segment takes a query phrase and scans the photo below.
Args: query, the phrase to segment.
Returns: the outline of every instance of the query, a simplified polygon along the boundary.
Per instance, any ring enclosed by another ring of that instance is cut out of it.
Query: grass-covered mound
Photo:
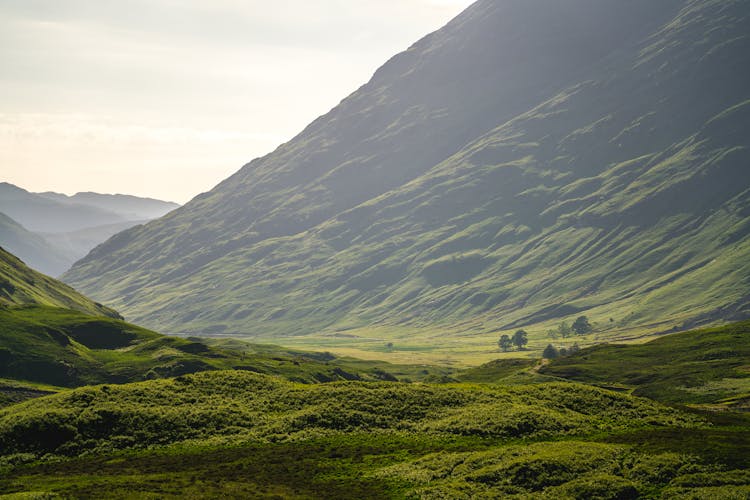
[[[750,320],[720,327],[667,335],[647,343],[638,345],[602,345],[585,349],[574,355],[557,359],[540,369],[540,373],[588,383],[619,385],[632,390],[634,394],[670,403],[718,404],[728,408],[747,408],[750,400]]]
[[[50,384],[63,387],[69,387],[107,382],[119,383],[165,376],[172,376],[207,369],[227,368],[220,357],[214,361],[208,348],[196,349],[194,343],[182,339],[170,338],[120,320],[101,316],[93,316],[72,310],[40,306],[0,309],[0,377]]]
[[[520,498],[633,498],[666,495],[688,497],[695,492],[711,498],[731,498],[748,490],[747,433],[736,428],[718,429],[705,420],[645,399],[574,383],[550,383],[509,387],[463,384],[444,385],[348,382],[305,385],[270,376],[238,371],[220,371],[118,386],[109,385],[81,388],[25,402],[0,410],[0,493],[40,491],[78,498],[219,498],[497,498],[515,494]],[[701,446],[723,432],[728,440],[723,455],[713,456]],[[641,443],[643,436],[657,436],[646,446]],[[697,441],[684,440],[695,433]]]
[[[226,371],[203,373],[126,385],[86,387],[18,404],[0,411],[0,449],[5,453],[47,453],[74,455],[90,451],[99,451],[196,441],[229,443],[252,441],[285,441],[343,432],[415,432],[436,435],[471,436],[494,439],[537,438],[574,435],[657,426],[696,427],[697,419],[649,401],[573,383],[504,387],[353,382],[309,385],[291,383],[280,378],[245,372]]]
[[[647,454],[636,451],[630,446],[578,441],[559,441],[500,447],[479,451],[429,454],[415,461],[405,462],[385,469],[380,472],[384,477],[405,479],[416,485],[415,496],[421,498],[473,499],[478,498],[524,498],[627,499],[656,496],[660,493],[667,497],[687,498],[745,498],[750,489],[750,474],[739,470],[730,471],[719,465],[707,465],[696,455],[663,451]],[[690,496],[710,492],[713,496]]]

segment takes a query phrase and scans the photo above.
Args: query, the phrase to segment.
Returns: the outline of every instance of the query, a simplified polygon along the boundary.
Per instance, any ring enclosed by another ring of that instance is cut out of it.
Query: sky
[[[255,157],[270,153],[367,81],[379,66],[423,36],[439,28],[473,2],[470,0],[121,0],[0,0],[0,181],[10,182],[30,191],[126,193],[184,203],[197,194],[207,191]]]

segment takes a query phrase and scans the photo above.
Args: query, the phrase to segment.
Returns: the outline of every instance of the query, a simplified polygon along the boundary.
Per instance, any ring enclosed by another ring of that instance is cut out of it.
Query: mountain
[[[3,182],[0,186],[0,211],[17,221],[27,229],[34,232],[52,232],[56,233],[72,231],[105,224],[126,221],[125,217],[111,211],[77,203],[71,203],[29,192],[17,186]]]
[[[160,219],[116,235],[76,264],[63,279],[142,323],[166,331],[299,335],[324,330],[404,326],[407,332],[487,333],[537,325],[533,333],[546,325],[585,314],[603,331],[680,328],[750,316],[750,135],[750,3],[739,0],[569,0],[480,0],[444,27],[388,61],[370,81],[279,149],[251,162],[213,189]]]
[[[43,197],[60,202],[74,205],[79,204],[97,208],[114,213],[129,220],[148,220],[160,217],[172,210],[179,207],[177,203],[148,198],[119,194],[103,194],[91,192],[80,192],[70,196],[53,192],[37,193]]]
[[[69,268],[72,262],[72,256],[66,252],[61,246],[52,244],[41,236],[27,230],[15,221],[4,214],[0,213],[0,243],[6,247],[13,254],[23,256],[30,266],[46,274],[55,276],[61,274]]]
[[[174,203],[119,194],[111,195],[92,193],[78,193],[72,196],[52,192],[32,193],[8,183],[0,183],[0,210],[12,218],[15,224],[10,226],[7,220],[0,221],[0,243],[44,273],[57,276],[69,269],[74,262],[85,255],[93,248],[119,232],[163,215],[179,206]],[[20,243],[20,238],[24,239],[26,243]],[[17,226],[23,226],[20,231]]]

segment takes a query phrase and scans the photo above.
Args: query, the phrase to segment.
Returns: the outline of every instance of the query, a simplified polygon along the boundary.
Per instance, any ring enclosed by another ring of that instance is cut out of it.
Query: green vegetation
[[[573,355],[558,359],[540,369],[540,374],[630,390],[635,394],[670,403],[685,403],[709,405],[716,409],[747,408],[750,398],[750,322],[741,322],[721,327],[667,335],[644,344],[634,345],[602,345],[585,349]]]
[[[203,498],[221,496],[376,498],[459,498],[496,497],[509,494],[586,498],[625,498],[704,491],[745,491],[750,480],[744,470],[750,447],[747,431],[717,429],[702,417],[691,415],[639,398],[574,383],[549,383],[521,386],[453,384],[443,385],[347,382],[305,385],[255,373],[218,371],[132,384],[86,387],[20,403],[0,411],[0,493],[35,491],[78,497],[185,496]],[[703,440],[724,432],[726,449],[717,457],[684,438],[701,432]],[[640,443],[644,436],[655,436],[646,448]]]
[[[71,310],[38,306],[0,308],[0,377],[71,387],[101,383],[121,383],[174,376],[208,370],[235,369],[259,373],[276,374],[297,382],[312,383],[342,380],[421,380],[446,376],[452,370],[431,366],[410,366],[337,357],[329,353],[319,353],[285,349],[277,346],[249,344],[239,341],[168,337],[116,319],[88,315]]]
[[[0,308],[4,308],[21,305],[39,305],[70,309],[93,315],[121,318],[117,312],[85,297],[67,285],[61,282],[37,272],[31,269],[15,256],[0,248]]]
[[[639,343],[654,335],[747,316],[750,293],[750,178],[747,174],[750,72],[734,69],[748,67],[750,3],[737,0],[613,0],[530,3],[480,0],[466,14],[387,64],[364,87],[287,144],[164,218],[114,236],[81,261],[65,278],[151,325],[210,338],[172,338],[123,322],[116,313],[31,270],[0,250],[0,377],[0,444],[0,493],[23,497],[144,498],[206,497],[315,498],[747,498],[750,494],[750,322],[663,336],[646,344],[586,346],[617,338]],[[243,335],[255,342],[282,337],[286,348],[231,339]],[[443,362],[443,368],[422,364],[425,358]]]
[[[164,337],[116,320],[55,309],[32,307],[6,310],[16,322],[25,315],[43,325],[70,328],[74,321],[115,324],[130,331],[96,329],[101,335],[87,336],[87,330],[69,330],[70,344],[100,343],[86,354],[93,359],[110,352],[149,351],[151,344],[218,363],[245,362],[280,373],[281,377],[245,370],[216,370],[121,385],[107,384],[71,389],[0,380],[0,492],[69,497],[171,497],[394,498],[494,498],[511,495],[530,498],[736,498],[750,491],[750,422],[737,405],[725,405],[726,412],[688,411],[630,395],[621,379],[634,369],[667,377],[688,371],[711,387],[736,387],[726,375],[744,367],[750,321],[716,329],[670,335],[646,344],[629,346],[617,364],[603,355],[616,346],[591,347],[544,365],[529,359],[502,359],[468,370],[443,372],[335,357],[326,353],[303,353],[227,339],[205,341]],[[561,380],[560,369],[577,360],[608,369],[604,378],[589,368],[586,377],[605,386],[618,382],[617,391]],[[692,403],[695,391],[645,391],[651,398]],[[323,370],[347,376],[360,372],[362,380],[302,384],[288,379],[316,382]],[[375,379],[397,380],[391,373],[409,374],[442,384],[383,382]],[[728,345],[735,355],[714,356]],[[650,358],[656,362],[651,373],[646,364]],[[127,363],[145,363],[139,357]]]

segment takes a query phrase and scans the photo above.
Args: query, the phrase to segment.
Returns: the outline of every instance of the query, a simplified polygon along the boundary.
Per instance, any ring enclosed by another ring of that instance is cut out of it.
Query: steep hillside
[[[750,292],[750,178],[747,174],[750,112],[750,4],[743,1],[695,0],[644,1],[586,0],[533,2],[480,0],[440,31],[426,37],[379,69],[372,80],[271,155],[254,160],[220,185],[163,218],[114,237],[87,255],[64,278],[96,298],[111,303],[142,323],[168,331],[223,332],[271,335],[394,325],[454,332],[484,333],[566,319],[583,311],[606,330],[663,329],[747,317]]]
[[[72,263],[71,256],[60,247],[52,244],[38,234],[30,232],[5,214],[0,213],[0,245],[15,255],[20,255],[32,267],[45,274],[56,276],[61,274],[69,268]]]
[[[58,233],[38,233],[42,238],[58,252],[63,252],[70,257],[66,258],[65,267],[58,273],[52,275],[58,276],[69,269],[75,261],[87,255],[89,251],[118,233],[131,228],[137,225],[147,222],[147,220],[128,220],[128,221],[91,227],[68,232]]]
[[[120,318],[119,314],[115,311],[91,300],[76,291],[68,285],[35,271],[24,264],[20,259],[0,248],[0,308],[23,306],[48,306],[69,309],[96,316],[104,316],[114,318]]]

